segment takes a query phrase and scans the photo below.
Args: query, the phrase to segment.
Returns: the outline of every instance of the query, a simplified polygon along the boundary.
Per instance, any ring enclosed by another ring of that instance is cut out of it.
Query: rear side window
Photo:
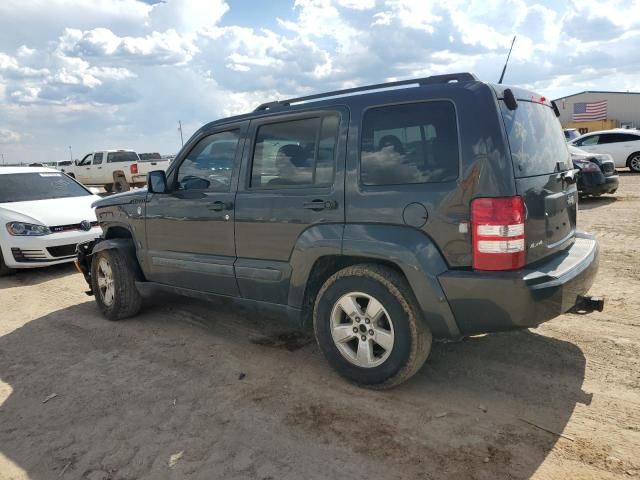
[[[607,134],[601,134],[599,139],[598,144],[604,144],[626,142],[640,140],[640,137],[623,133],[609,133]]]
[[[251,177],[251,188],[274,188],[309,185],[318,186],[329,185],[333,182],[335,169],[335,153],[339,123],[339,117],[335,115],[303,119],[264,125],[258,128],[253,158]]]
[[[139,161],[137,154],[134,152],[119,151],[117,152],[109,152],[107,158],[107,163],[126,162],[135,162]]]
[[[514,110],[509,110],[504,103],[500,101],[502,114],[509,142],[514,170],[516,178],[526,177],[549,174],[571,168],[570,156],[562,128],[551,107],[543,104],[522,100],[518,100],[518,107]]]
[[[455,108],[449,101],[433,101],[413,104],[399,105],[371,109],[366,112],[363,120],[361,152],[361,180],[364,185],[383,185],[429,183],[451,181],[457,179],[459,168],[459,151]]]
[[[102,164],[103,157],[103,153],[101,152],[99,152],[94,154],[93,165],[97,165]]]

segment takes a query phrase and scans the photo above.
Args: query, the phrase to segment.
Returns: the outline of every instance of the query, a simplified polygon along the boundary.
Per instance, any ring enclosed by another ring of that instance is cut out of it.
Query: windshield
[[[119,151],[115,152],[108,152],[107,161],[108,163],[119,162],[135,162],[139,161],[138,155],[134,152],[128,151],[130,152],[124,151]]]
[[[518,106],[516,110],[509,110],[504,103],[500,101],[503,118],[509,141],[516,178],[527,177],[552,173],[571,169],[570,157],[562,128],[551,107],[542,104],[522,100],[518,100]]]
[[[0,203],[30,201],[61,198],[86,196],[91,194],[84,188],[76,182],[62,173],[48,172],[35,172],[32,173],[0,174]]]

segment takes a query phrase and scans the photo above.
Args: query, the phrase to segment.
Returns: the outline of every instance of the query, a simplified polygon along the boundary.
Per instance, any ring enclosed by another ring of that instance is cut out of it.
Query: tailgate
[[[528,265],[570,246],[575,238],[577,206],[577,186],[564,174],[573,168],[570,156],[561,126],[550,105],[540,102],[518,99],[518,108],[510,111],[501,101],[502,114],[509,142],[514,169],[515,180],[517,193],[523,198],[526,209],[525,234]]]

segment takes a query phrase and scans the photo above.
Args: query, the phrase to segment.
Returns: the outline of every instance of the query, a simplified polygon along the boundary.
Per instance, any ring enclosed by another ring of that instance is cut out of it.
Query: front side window
[[[363,119],[361,149],[361,180],[364,185],[392,185],[443,182],[455,180],[458,176],[459,164],[459,153],[456,117],[454,106],[449,101],[433,101],[413,104],[396,105],[371,109],[366,112]]]
[[[98,165],[102,163],[103,157],[103,153],[101,152],[94,154],[93,164],[96,165]]]
[[[224,192],[229,190],[235,160],[236,150],[239,139],[239,129],[210,135],[200,140],[183,161],[178,169],[177,177],[178,189],[183,190],[206,190]]]
[[[335,158],[339,119],[337,115],[303,119],[264,125],[258,128],[253,158],[251,177],[251,188],[275,188],[286,186],[312,185],[317,186],[330,185],[333,181],[335,169]]]
[[[585,146],[594,145],[598,144],[599,139],[599,135],[594,135],[587,137],[580,140],[574,143],[578,146]]]
[[[90,165],[92,161],[93,155],[94,154],[89,154],[85,156],[78,164],[80,166]]]

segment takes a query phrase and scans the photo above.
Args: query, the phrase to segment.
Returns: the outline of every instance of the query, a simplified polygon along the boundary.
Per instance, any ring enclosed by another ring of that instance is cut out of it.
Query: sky
[[[252,110],[261,102],[361,85],[454,72],[471,71],[484,81],[497,82],[513,35],[518,35],[504,83],[530,88],[552,99],[585,90],[640,91],[640,0],[527,1],[523,0],[440,1],[416,0],[148,0],[0,0],[0,163],[68,160],[70,145],[74,159],[99,149],[130,148],[142,152],[176,153],[181,145],[176,122],[182,121],[185,140],[205,122]]]

